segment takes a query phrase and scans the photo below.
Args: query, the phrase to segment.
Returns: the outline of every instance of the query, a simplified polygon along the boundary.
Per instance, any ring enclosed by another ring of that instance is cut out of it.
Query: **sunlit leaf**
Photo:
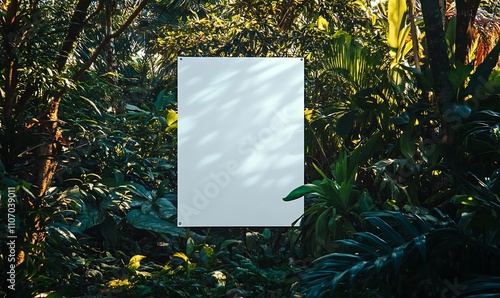
[[[394,0],[388,0],[388,24],[389,24],[387,40],[389,46],[391,50],[394,54],[400,46],[399,42],[402,29],[404,29],[405,25],[406,5],[406,1]]]
[[[167,125],[170,126],[174,123],[177,122],[178,118],[178,117],[177,113],[173,110],[168,110],[167,116],[166,117],[167,121]]]
[[[128,287],[132,285],[128,279],[121,280],[119,279],[115,279],[108,282],[108,286],[113,287]]]
[[[147,256],[141,255],[134,255],[129,261],[127,268],[133,272],[134,272],[139,268],[141,264],[139,263]]]
[[[317,22],[317,26],[319,30],[329,31],[328,30],[329,22],[324,18],[321,16],[319,16]]]
[[[183,262],[188,262],[189,260],[188,256],[182,252],[175,252],[173,255],[173,257],[176,257],[181,259],[185,261]]]

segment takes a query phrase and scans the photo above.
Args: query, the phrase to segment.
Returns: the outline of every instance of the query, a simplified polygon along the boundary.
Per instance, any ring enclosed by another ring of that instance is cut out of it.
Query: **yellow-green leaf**
[[[183,259],[186,263],[188,260],[188,259],[187,255],[182,252],[177,252],[172,255],[175,257],[177,257]]]
[[[481,203],[478,200],[468,195],[456,195],[452,197],[451,200],[454,204],[460,205],[473,206],[477,206]]]
[[[109,281],[108,284],[110,287],[117,288],[115,287],[131,286],[131,284],[129,280],[127,279],[122,280],[118,279],[116,279]]]
[[[406,1],[402,0],[389,0],[388,9],[388,17],[389,27],[388,31],[387,40],[389,46],[391,50],[392,55],[395,55],[399,47],[400,35],[403,34],[405,23]]]
[[[146,256],[140,255],[134,255],[130,260],[127,266],[128,269],[135,272],[140,266],[140,261],[147,257]]]
[[[317,26],[319,30],[329,31],[328,30],[329,22],[324,18],[321,16],[319,16],[317,22]]]
[[[178,118],[178,117],[177,113],[173,110],[168,110],[167,117],[166,115],[167,125],[170,126],[174,123],[177,122]]]
[[[306,108],[304,112],[305,117],[307,121],[310,121],[312,116],[313,111],[312,109],[308,109]]]

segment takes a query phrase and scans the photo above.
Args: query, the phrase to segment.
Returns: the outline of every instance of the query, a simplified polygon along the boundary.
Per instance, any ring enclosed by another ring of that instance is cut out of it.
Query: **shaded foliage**
[[[411,16],[406,1],[389,0],[371,4],[365,1],[151,1],[134,16],[135,1],[79,1],[64,2],[16,1],[2,3],[1,106],[1,193],[4,198],[10,185],[22,199],[15,209],[20,223],[15,230],[28,240],[22,245],[26,253],[17,268],[17,295],[132,297],[265,297],[300,296],[433,297],[460,292],[461,297],[481,297],[498,292],[498,263],[500,191],[500,77],[497,69],[500,44],[483,33],[468,46],[456,33],[457,24],[449,13],[446,31],[436,22],[432,31],[427,11],[441,19],[437,9],[424,0]],[[254,228],[208,229],[184,229],[176,226],[176,61],[178,56],[281,56],[306,58],[306,174],[306,184],[291,191],[285,201],[305,196],[306,209],[299,226],[285,229]],[[473,28],[488,27],[481,19],[494,18],[495,8],[481,6]],[[43,161],[56,165],[52,175],[42,175],[47,189],[40,188],[38,174]],[[482,51],[475,57],[472,50],[455,62],[457,43]],[[1,272],[1,295],[8,293],[5,271]],[[2,216],[0,238],[7,238],[7,222]],[[6,269],[6,245],[2,245],[1,267]],[[44,112],[58,103],[52,119]],[[35,227],[40,241],[28,241]],[[8,205],[2,199],[0,213],[7,214]],[[50,144],[53,150],[41,154],[38,149]],[[496,32],[496,19],[488,25]]]

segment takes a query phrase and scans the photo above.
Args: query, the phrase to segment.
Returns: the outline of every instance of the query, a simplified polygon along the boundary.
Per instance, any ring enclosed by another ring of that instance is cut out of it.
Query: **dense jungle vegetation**
[[[310,0],[148,0],[2,0],[0,12],[0,102],[0,237],[1,248],[0,297],[498,297],[500,289],[500,6],[496,0]],[[286,228],[181,228],[176,226],[176,161],[177,135],[176,60],[178,56],[305,57],[305,183],[276,200],[290,201],[305,196],[305,211],[299,224]]]

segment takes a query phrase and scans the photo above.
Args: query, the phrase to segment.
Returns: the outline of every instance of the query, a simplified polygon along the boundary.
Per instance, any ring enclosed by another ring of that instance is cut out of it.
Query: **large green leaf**
[[[330,209],[326,209],[317,217],[315,225],[315,231],[316,237],[318,244],[324,246],[327,240],[328,226],[328,219],[331,214],[331,210]]]
[[[411,262],[426,261],[427,246],[426,238],[432,231],[429,225],[416,224],[421,230],[414,226],[413,221],[427,221],[411,215],[405,215],[399,212],[375,211],[362,214],[366,217],[366,222],[377,229],[379,236],[369,232],[359,232],[354,234],[354,238],[335,241],[342,246],[338,253],[329,254],[314,261],[310,270],[306,271],[303,280],[303,284],[309,294],[314,292],[318,296],[336,293],[340,294],[339,287],[345,290],[356,286],[368,284],[372,287],[377,288],[377,281],[387,280],[390,275],[392,279],[404,268],[409,268]],[[440,233],[436,233],[436,239],[447,241],[447,239],[443,239]],[[420,252],[421,258],[414,256],[417,248]],[[364,278],[364,282],[358,283],[360,277]]]
[[[126,217],[128,223],[135,227],[135,228],[147,230],[159,233],[162,233],[178,237],[185,237],[186,233],[185,229],[178,227],[172,223],[168,221],[163,220],[152,214],[145,214],[141,212],[141,210],[134,209],[129,212]]]
[[[351,131],[353,127],[356,120],[355,113],[354,111],[349,111],[341,116],[336,122],[335,131],[338,135],[344,138],[347,138]]]
[[[167,198],[159,198],[155,200],[155,204],[159,207],[158,214],[159,217],[163,219],[167,219],[171,218],[177,214],[177,209],[173,203]]]
[[[372,233],[368,232],[362,232],[354,234],[355,239],[359,239],[360,243],[363,243],[371,245],[371,246],[376,248],[379,250],[383,250],[378,254],[383,253],[390,253],[392,250],[392,246],[384,240],[378,236]]]
[[[414,127],[417,119],[412,119],[411,117],[408,123],[401,136],[400,141],[401,152],[404,156],[404,157],[408,159],[412,159],[415,153],[416,149],[415,142],[413,136]]]
[[[390,260],[391,260],[395,274],[399,274],[400,269],[402,263],[405,256],[405,251],[411,242],[407,242],[393,249]]]
[[[403,237],[392,227],[385,221],[382,219],[378,217],[369,217],[365,219],[374,227],[378,229],[381,233],[383,233],[385,237],[393,243],[397,245],[402,245],[405,241]]]
[[[352,239],[343,239],[336,241],[336,242],[348,247],[354,251],[360,253],[366,253],[377,256],[380,255],[379,249],[376,248],[378,247],[374,247],[364,244]]]
[[[307,184],[300,186],[295,189],[291,192],[282,200],[287,201],[291,201],[299,198],[307,194],[311,194],[314,193],[318,194],[323,195],[325,194],[323,188],[317,185],[313,184]]]
[[[465,297],[472,298],[472,297],[479,298],[494,297],[498,297],[500,292],[500,277],[496,276],[482,275],[462,283],[458,285],[462,291],[461,293],[461,297]]]
[[[400,43],[402,32],[405,27],[406,1],[396,0],[388,0],[388,29],[387,42],[391,51],[396,53],[400,47]]]

